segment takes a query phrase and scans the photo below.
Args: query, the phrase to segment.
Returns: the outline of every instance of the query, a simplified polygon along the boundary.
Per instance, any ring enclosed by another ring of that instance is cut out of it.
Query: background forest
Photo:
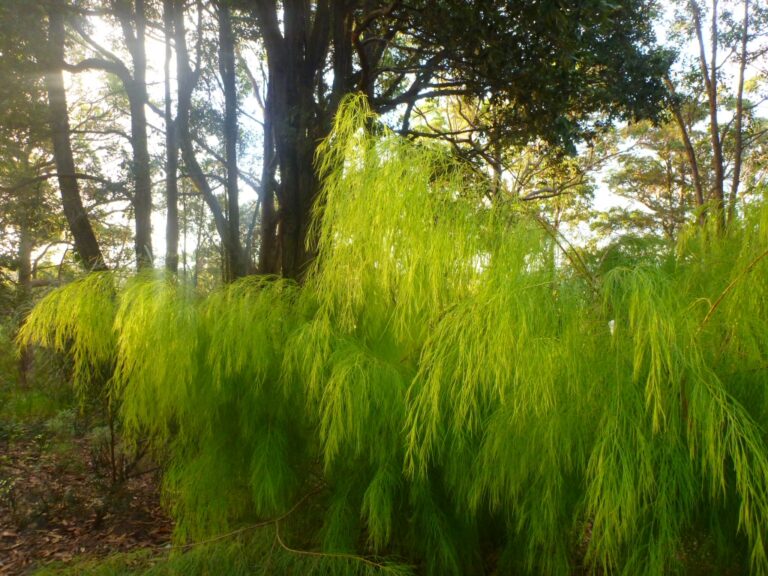
[[[768,7],[757,0],[378,1],[374,0],[6,0],[0,3],[0,441],[0,574],[650,574],[768,574]],[[65,540],[72,550],[51,554]]]

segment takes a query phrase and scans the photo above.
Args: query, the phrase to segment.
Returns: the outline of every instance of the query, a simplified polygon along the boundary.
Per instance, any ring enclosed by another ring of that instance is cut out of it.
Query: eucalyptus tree
[[[146,75],[147,71],[146,38],[147,17],[145,0],[111,0],[97,11],[101,17],[112,17],[122,32],[123,42],[132,62],[130,67],[116,54],[96,41],[82,23],[76,19],[70,19],[78,33],[93,54],[74,64],[68,63],[64,65],[68,71],[73,72],[95,69],[102,70],[119,78],[127,96],[130,107],[132,161],[131,172],[133,185],[132,204],[135,222],[135,232],[134,239],[136,264],[138,268],[150,266],[153,258],[151,232],[152,188],[146,109],[148,102]]]
[[[1,50],[4,56],[1,73],[4,80],[0,92],[3,103],[2,145],[6,151],[7,165],[16,176],[3,182],[3,196],[34,210],[33,220],[41,223],[60,222],[59,216],[63,211],[65,226],[55,231],[51,229],[52,241],[74,243],[74,257],[88,270],[124,264],[125,227],[111,216],[131,197],[127,183],[114,176],[123,148],[122,142],[128,142],[130,138],[121,125],[121,107],[106,99],[102,90],[84,90],[75,83],[65,83],[66,56],[77,52],[66,24],[75,18],[73,8],[68,2],[26,2],[24,12],[4,3],[0,15],[0,25],[3,29]],[[50,183],[56,181],[60,199],[57,206],[49,202]],[[63,253],[72,257],[72,249]]]
[[[223,251],[223,275],[225,280],[230,281],[251,272],[251,266],[241,237],[238,181],[242,179],[254,186],[254,181],[238,163],[237,151],[241,138],[238,119],[241,109],[235,62],[237,40],[228,3],[216,3],[210,6],[198,2],[188,7],[185,2],[175,0],[164,4],[168,25],[172,26],[176,63],[177,89],[177,112],[174,124],[182,161],[187,174],[210,210]],[[211,107],[215,87],[220,86],[224,97],[223,114]],[[208,172],[203,168],[207,157],[221,165],[223,177]],[[193,38],[194,43],[190,51],[187,24],[188,18],[194,22]],[[218,151],[205,140],[209,132],[223,145]],[[221,180],[225,196],[221,200],[216,193],[217,180]],[[215,37],[209,33],[210,26],[216,29]],[[216,68],[221,76],[214,77]]]
[[[28,291],[33,272],[32,251],[41,241],[49,240],[55,233],[49,225],[55,218],[49,184],[44,175],[51,172],[53,162],[48,128],[46,120],[48,106],[44,84],[34,70],[32,54],[41,31],[35,20],[41,13],[16,14],[5,8],[0,8],[0,51],[3,55],[0,74],[3,80],[0,90],[0,199],[0,224],[6,237],[15,239],[11,261],[18,274],[18,286]],[[31,51],[26,54],[19,49]]]
[[[734,217],[743,178],[744,160],[748,149],[754,142],[754,132],[750,130],[757,102],[750,100],[748,92],[758,95],[755,84],[760,82],[759,76],[747,79],[748,67],[758,61],[768,47],[768,36],[765,32],[768,13],[760,3],[749,0],[717,1],[686,0],[678,3],[675,38],[695,44],[695,58],[684,63],[689,67],[681,78],[675,81],[667,76],[666,82],[673,96],[672,110],[683,139],[696,186],[697,201],[712,208],[722,228]],[[690,143],[689,128],[680,112],[681,101],[697,101],[702,94],[706,105],[711,154],[710,164],[711,177],[706,194],[699,174],[704,168]]]
[[[26,168],[37,166],[20,181],[12,182],[8,193],[37,214],[32,220],[48,221],[48,217],[39,211],[47,202],[36,203],[21,197],[42,191],[49,179],[56,179],[65,216],[74,241],[76,256],[87,269],[104,269],[104,259],[84,204],[78,180],[89,175],[77,170],[72,147],[72,133],[62,71],[66,41],[64,28],[67,6],[65,2],[26,2],[24,11],[6,2],[0,8],[0,15],[2,64],[0,68],[3,79],[0,95],[3,105],[2,142],[19,152],[5,156],[17,175],[23,173]]]
[[[34,3],[25,11],[18,11],[7,5],[0,6],[0,79],[0,211],[0,234],[3,238],[0,254],[3,269],[15,273],[13,303],[19,319],[29,310],[34,285],[50,282],[52,276],[43,271],[49,261],[52,247],[67,246],[63,231],[66,227],[60,208],[61,202],[51,184],[54,179],[59,178],[62,199],[68,210],[66,216],[73,222],[80,198],[78,191],[69,189],[74,177],[74,168],[68,170],[60,155],[63,148],[51,146],[68,142],[69,133],[65,124],[66,118],[54,118],[52,113],[56,106],[58,79],[49,75],[44,82],[39,65],[51,65],[45,27],[39,23],[44,14],[41,6]],[[21,384],[26,385],[33,358],[31,349],[24,347],[19,353],[19,376]],[[98,244],[93,254],[94,260],[89,260],[88,251],[91,247],[79,235],[80,260],[88,267],[99,262]],[[60,276],[69,248],[63,251],[58,269]],[[56,132],[55,127],[63,127],[62,131]],[[80,203],[81,216],[85,212]]]
[[[172,95],[171,71],[173,56],[172,48],[174,19],[174,9],[173,0],[163,0],[163,30],[165,42],[164,67],[164,118],[166,134],[165,145],[165,153],[166,161],[165,168],[166,230],[165,237],[166,245],[165,266],[171,272],[178,272],[179,256],[179,197],[178,174],[178,138],[176,121],[174,117]]]

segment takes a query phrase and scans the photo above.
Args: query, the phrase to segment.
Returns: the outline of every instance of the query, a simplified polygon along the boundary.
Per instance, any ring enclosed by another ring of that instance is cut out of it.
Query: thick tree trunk
[[[224,246],[235,247],[225,251],[225,281],[231,281],[248,273],[248,266],[240,240],[240,226],[237,153],[238,137],[238,127],[237,116],[238,112],[235,70],[235,50],[230,11],[226,2],[221,2],[218,9],[219,27],[219,66],[223,84],[225,101],[224,128],[225,159],[226,167],[227,217],[228,222],[227,233],[229,237]]]
[[[133,148],[135,185],[133,204],[135,215],[135,247],[137,268],[140,269],[152,266],[153,255],[151,233],[151,214],[152,208],[150,159],[148,149],[146,126],[146,114],[144,108],[144,98],[138,94],[131,98],[131,118],[132,130],[131,143]],[[144,91],[136,87],[137,92]]]
[[[314,96],[328,52],[332,12],[330,2],[318,2],[314,10],[302,2],[286,2],[283,6],[281,26],[275,6],[266,1],[254,5],[265,43],[270,74],[270,103],[269,114],[271,118],[279,177],[277,189],[278,213],[277,240],[280,256],[280,272],[285,277],[301,280],[308,270],[308,266],[314,255],[312,239],[308,238],[312,208],[318,189],[314,166],[314,157],[318,144],[327,133],[327,123]],[[262,229],[262,250],[270,250],[270,229],[266,225]]]
[[[260,229],[259,274],[277,274],[280,268],[278,247],[276,234],[277,226],[277,216],[275,208],[275,191],[276,187],[274,178],[276,163],[276,159],[274,147],[274,135],[272,125],[272,89],[270,84],[266,98],[264,114],[264,134],[263,159],[260,194],[260,204],[261,212]]]
[[[73,237],[77,257],[88,270],[105,270],[106,265],[98,243],[83,205],[77,180],[70,138],[71,133],[62,71],[64,60],[64,39],[63,2],[52,3],[49,13],[49,49],[52,60],[51,68],[45,76],[45,81],[49,103],[51,135],[60,191],[62,199],[63,210]]]
[[[278,239],[280,250],[282,275],[289,278],[302,279],[313,256],[311,241],[308,237],[312,206],[318,189],[314,168],[313,159],[316,148],[312,146],[313,140],[301,135],[316,132],[310,123],[306,111],[311,109],[311,102],[301,103],[302,95],[300,90],[294,92],[290,86],[284,92],[285,96],[280,105],[276,105],[274,117],[276,150],[280,172],[280,182],[277,193],[280,210],[279,215]]]
[[[172,54],[171,45],[173,37],[174,4],[172,0],[163,0],[163,12],[165,43],[166,48],[164,73],[165,89],[165,107],[164,111],[166,130],[166,250],[165,266],[167,270],[173,273],[178,273],[179,257],[179,245],[178,170],[178,142],[176,124],[173,119],[170,76],[170,69]]]

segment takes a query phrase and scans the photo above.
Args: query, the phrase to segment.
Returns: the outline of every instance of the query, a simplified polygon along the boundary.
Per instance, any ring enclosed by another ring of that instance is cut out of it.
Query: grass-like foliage
[[[70,354],[73,362],[73,380],[78,392],[84,395],[93,387],[100,388],[112,370],[116,348],[113,326],[116,302],[116,284],[112,275],[100,272],[91,274],[54,291],[37,304],[21,329],[17,340],[22,347],[35,343],[54,350]]]
[[[21,338],[73,352],[79,380],[86,381],[91,367],[114,366],[110,391],[119,396],[126,430],[150,437],[168,456],[165,495],[178,521],[178,541],[205,539],[257,522],[265,556],[275,550],[321,574],[405,571],[403,565],[382,563],[373,558],[398,559],[423,574],[569,574],[578,562],[610,574],[659,575],[683,571],[692,555],[757,574],[768,574],[765,544],[768,527],[768,281],[768,210],[765,203],[745,208],[746,215],[724,235],[708,230],[692,231],[673,254],[633,268],[615,268],[591,279],[568,264],[583,259],[553,257],[558,245],[549,232],[511,203],[485,197],[482,183],[440,148],[414,144],[379,129],[360,98],[348,99],[317,159],[325,187],[316,207],[315,236],[319,255],[303,286],[273,278],[248,278],[204,296],[170,278],[144,276],[121,282],[101,273],[52,293],[31,315]]]

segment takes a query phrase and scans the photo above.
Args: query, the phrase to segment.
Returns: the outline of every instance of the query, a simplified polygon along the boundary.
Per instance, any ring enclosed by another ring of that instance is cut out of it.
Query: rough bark
[[[371,98],[375,71],[378,67],[388,40],[386,36],[373,43],[366,42],[362,35],[377,19],[387,17],[401,3],[397,0],[381,6],[376,2],[321,0],[314,3],[292,0],[283,2],[279,10],[276,0],[259,0],[249,4],[257,20],[266,51],[269,74],[270,105],[266,115],[270,118],[279,178],[275,194],[278,210],[273,219],[268,194],[262,201],[263,218],[261,234],[260,270],[278,272],[287,277],[302,280],[315,253],[314,239],[309,237],[312,209],[320,187],[315,174],[314,159],[318,144],[329,132],[332,119],[343,96],[355,90],[362,90]],[[326,79],[326,65],[329,61],[334,73],[330,93],[324,83]],[[361,70],[355,72],[352,65],[356,56]],[[273,255],[278,255],[279,265],[269,262]],[[356,14],[361,17],[359,22],[354,19]]]
[[[77,256],[84,267],[90,270],[103,270],[107,268],[99,245],[81,199],[76,173],[70,138],[71,132],[62,70],[64,65],[64,26],[63,3],[59,1],[51,4],[49,10],[49,52],[51,59],[51,66],[45,76],[45,83],[48,94],[51,134],[63,210],[73,237]]]
[[[321,113],[315,99],[315,88],[319,80],[329,49],[331,6],[329,2],[318,2],[313,13],[305,2],[284,2],[282,32],[275,1],[257,2],[254,8],[264,40],[270,74],[270,108],[276,156],[280,178],[276,194],[279,207],[276,239],[280,254],[280,271],[283,276],[300,280],[305,274],[313,255],[312,240],[308,238],[312,206],[317,195],[318,185],[314,168],[314,156],[317,144],[327,132],[327,110]],[[270,250],[271,228],[266,225],[262,227],[262,250]]]

